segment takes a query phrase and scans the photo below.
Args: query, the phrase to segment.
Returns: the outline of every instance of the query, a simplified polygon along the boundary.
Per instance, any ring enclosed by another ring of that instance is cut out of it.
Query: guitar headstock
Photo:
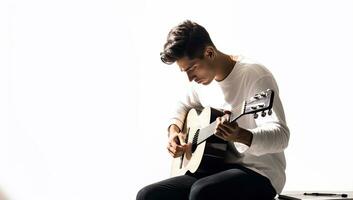
[[[264,117],[266,116],[266,112],[264,111],[268,110],[268,115],[270,115],[272,114],[272,110],[274,95],[274,91],[270,89],[268,89],[258,94],[257,94],[249,100],[247,101],[245,101],[244,106],[243,115],[247,114],[251,114],[254,113],[254,118],[257,118],[258,116],[257,112],[261,112],[261,116]]]

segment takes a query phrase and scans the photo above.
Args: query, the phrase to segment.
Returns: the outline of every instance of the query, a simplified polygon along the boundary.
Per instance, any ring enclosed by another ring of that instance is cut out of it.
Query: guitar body
[[[188,171],[192,173],[197,171],[200,172],[212,171],[214,170],[223,163],[225,154],[227,147],[227,142],[213,135],[198,145],[194,145],[191,151],[184,153],[181,157],[173,158],[172,165],[171,176],[185,175]],[[217,110],[209,107],[205,108],[199,113],[194,109],[191,109],[188,113],[186,118],[184,122],[183,133],[187,133],[186,141],[188,144],[198,137],[198,131],[203,128],[208,126],[211,123],[216,120],[216,118],[224,115],[223,112]]]

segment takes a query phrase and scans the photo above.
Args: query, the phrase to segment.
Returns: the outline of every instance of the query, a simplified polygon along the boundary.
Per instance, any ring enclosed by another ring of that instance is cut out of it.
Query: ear
[[[204,56],[205,58],[214,59],[215,55],[216,57],[216,52],[214,48],[211,46],[206,46],[204,53]]]

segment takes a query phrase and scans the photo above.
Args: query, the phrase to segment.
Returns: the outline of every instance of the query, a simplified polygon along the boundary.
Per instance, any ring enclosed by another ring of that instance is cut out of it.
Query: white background
[[[244,55],[259,61],[270,69],[276,77],[291,133],[290,144],[285,152],[288,164],[286,190],[353,190],[353,119],[352,115],[353,19],[353,1],[348,0],[314,1],[303,0],[283,1],[222,1],[163,1],[131,0],[127,1],[107,0],[63,0],[59,1],[37,0],[1,0],[0,7],[0,191],[10,199],[17,200],[105,200],[134,199],[137,191],[145,185],[169,177],[170,158],[166,150],[166,121],[171,107],[180,94],[187,81],[185,75],[179,72],[176,65],[168,66],[160,62],[159,55],[169,29],[188,18],[206,27],[217,47],[225,53]]]

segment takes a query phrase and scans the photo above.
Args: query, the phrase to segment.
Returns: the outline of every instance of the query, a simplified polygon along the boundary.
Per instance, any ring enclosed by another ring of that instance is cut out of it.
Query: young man
[[[227,55],[216,48],[205,28],[191,21],[186,21],[172,29],[169,33],[160,59],[167,64],[177,63],[181,71],[186,73],[190,82],[194,81],[188,95],[180,101],[168,128],[169,134],[167,149],[173,157],[179,157],[191,147],[179,138],[185,138],[185,133],[181,132],[186,115],[191,108],[211,107],[222,110],[232,110],[243,102],[256,94],[267,89],[274,90],[275,96],[272,110],[273,114],[263,118],[259,117],[255,119],[252,115],[243,116],[235,123],[230,123],[224,119],[228,116],[217,118],[217,126],[215,135],[227,142],[227,150],[224,163],[218,170],[207,173],[188,173],[161,181],[147,186],[140,190],[137,195],[138,200],[174,199],[179,200],[185,199],[196,200],[200,199],[235,200],[270,200],[282,191],[285,183],[285,170],[286,164],[283,150],[288,146],[289,134],[276,82],[270,71],[263,66],[240,56]]]

